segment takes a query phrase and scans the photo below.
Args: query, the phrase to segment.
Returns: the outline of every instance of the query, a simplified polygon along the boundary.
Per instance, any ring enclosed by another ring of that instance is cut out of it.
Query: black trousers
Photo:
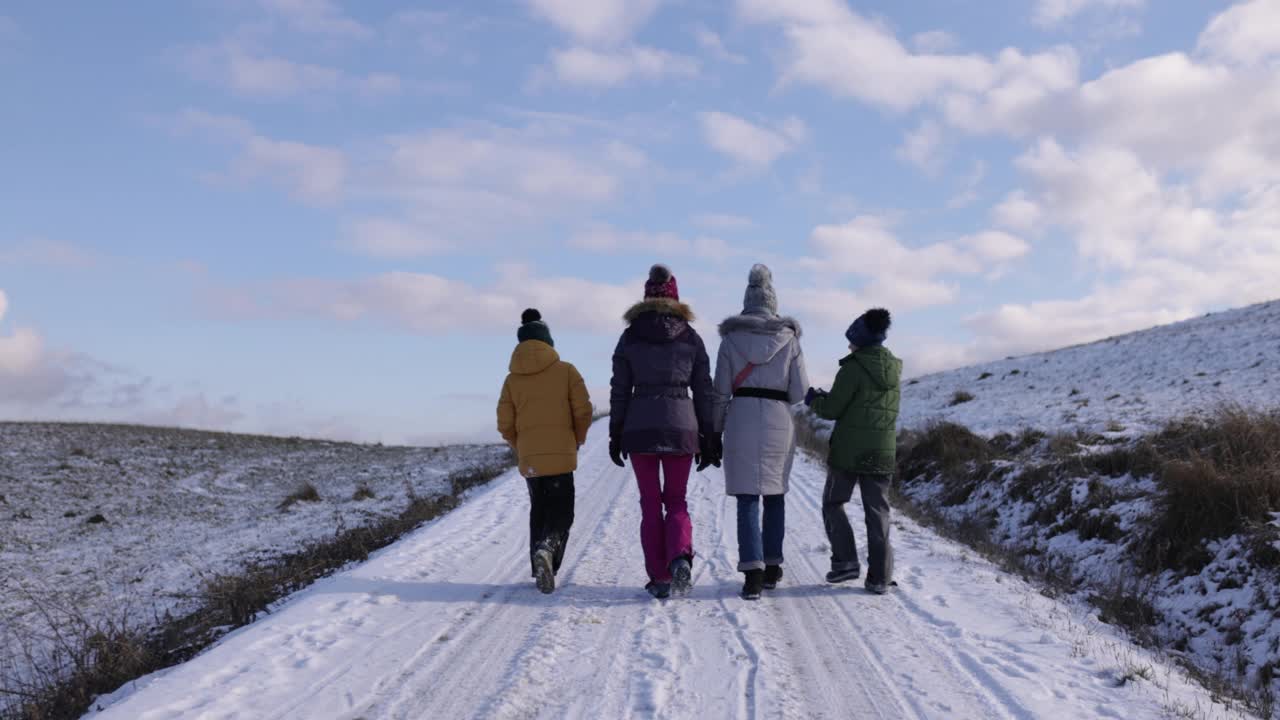
[[[890,538],[890,519],[891,509],[887,498],[893,475],[869,475],[853,473],[830,467],[824,491],[822,511],[825,527],[831,546],[831,565],[833,571],[850,570],[860,567],[855,537],[843,505],[851,500],[854,487],[860,487],[867,531],[869,568],[867,582],[888,583],[893,580],[894,556]]]
[[[562,562],[574,516],[574,477],[572,473],[526,479],[531,501],[530,516],[530,539],[531,573],[533,554],[543,548],[550,550],[553,557],[553,569],[558,572]]]

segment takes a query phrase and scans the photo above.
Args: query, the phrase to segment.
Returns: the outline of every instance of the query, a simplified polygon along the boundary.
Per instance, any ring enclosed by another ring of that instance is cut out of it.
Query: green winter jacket
[[[820,396],[812,403],[812,410],[821,418],[837,421],[832,434],[829,463],[833,468],[861,474],[891,474],[895,471],[896,448],[896,427],[899,410],[902,361],[881,345],[859,349],[840,361],[841,367],[829,394]]]

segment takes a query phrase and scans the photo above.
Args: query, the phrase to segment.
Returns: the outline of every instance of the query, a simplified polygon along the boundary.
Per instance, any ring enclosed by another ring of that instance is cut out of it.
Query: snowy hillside
[[[1092,432],[1133,436],[1154,430],[1170,418],[1216,409],[1225,402],[1262,407],[1280,406],[1280,300],[1207,316],[1063,350],[1019,357],[917,378],[904,388],[901,427],[914,428],[936,419],[956,422],[984,435],[1035,428],[1049,431],[1078,426]],[[972,395],[973,400],[957,403],[956,392]]]
[[[202,581],[215,574],[234,572],[245,563],[297,550],[308,542],[332,536],[341,527],[354,527],[403,510],[411,495],[426,497],[450,491],[449,475],[467,468],[508,466],[506,447],[395,448],[126,426],[0,423],[0,585],[6,589],[0,595],[0,666],[6,674],[21,671],[26,651],[44,652],[60,619],[76,613],[90,622],[127,613],[129,621],[142,623],[191,608]],[[314,499],[285,502],[308,485],[317,491]]]
[[[903,388],[898,483],[900,498],[936,525],[1002,558],[1047,586],[1095,605],[1100,614],[1185,662],[1251,703],[1258,713],[1280,712],[1280,405],[1280,302],[1270,302],[1097,342],[918,378]],[[812,445],[820,450],[831,424],[801,412]]]
[[[829,554],[819,513],[824,470],[808,457],[799,458],[788,503],[787,572],[779,588],[757,603],[739,599],[734,508],[717,469],[695,476],[688,496],[697,554],[692,595],[659,603],[645,594],[636,493],[630,469],[615,468],[607,459],[606,434],[597,427],[581,452],[575,525],[556,594],[540,595],[529,578],[525,481],[512,472],[475,494],[466,504],[353,569],[321,581],[266,619],[229,636],[218,646],[187,664],[128,685],[100,703],[95,719],[246,718],[373,720],[436,718],[832,718],[1211,718],[1231,716],[1203,690],[1074,606],[1053,602],[980,558],[901,517],[895,523],[901,591],[882,597],[865,593],[858,583],[832,587],[823,581]]]

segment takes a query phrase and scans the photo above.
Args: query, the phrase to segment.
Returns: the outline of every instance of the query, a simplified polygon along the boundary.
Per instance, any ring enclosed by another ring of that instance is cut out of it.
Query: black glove
[[[710,466],[720,467],[723,455],[721,434],[716,433],[699,436],[699,452],[695,457],[698,473]]]
[[[807,406],[811,406],[816,399],[827,394],[825,391],[810,387],[806,393],[804,400],[804,404]]]
[[[609,454],[611,459],[614,464],[620,467],[625,467],[624,459],[628,458],[628,454],[622,451],[620,438],[611,437],[609,441]]]

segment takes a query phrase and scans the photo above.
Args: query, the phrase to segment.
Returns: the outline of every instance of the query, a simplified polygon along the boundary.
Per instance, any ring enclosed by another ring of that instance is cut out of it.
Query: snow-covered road
[[[1178,708],[1199,708],[1201,718],[1221,715],[1203,692],[1077,611],[1043,598],[1023,583],[900,516],[894,521],[900,591],[884,598],[865,593],[860,584],[831,587],[822,582],[829,558],[819,513],[824,470],[808,459],[798,460],[788,503],[787,574],[781,587],[754,604],[739,599],[734,508],[717,470],[691,480],[689,499],[698,553],[691,596],[658,603],[647,596],[638,536],[639,508],[631,473],[608,462],[602,425],[594,429],[577,476],[577,518],[556,594],[541,596],[528,578],[526,492],[522,478],[510,473],[473,495],[463,506],[358,566],[301,592],[271,615],[181,667],[139,681],[105,700],[95,718],[141,720],[164,718],[631,718],[904,718],[1163,717]],[[849,506],[857,528],[862,522],[857,502]],[[1136,671],[1150,677],[1121,683]]]

